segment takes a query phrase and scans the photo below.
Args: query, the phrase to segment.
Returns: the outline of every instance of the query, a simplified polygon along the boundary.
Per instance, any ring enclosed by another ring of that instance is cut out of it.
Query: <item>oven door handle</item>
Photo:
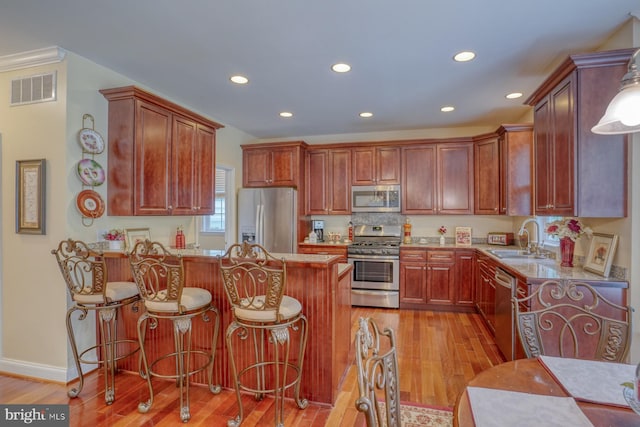
[[[366,260],[379,261],[377,260],[383,261],[387,260],[391,261],[398,260],[400,256],[386,255],[364,255],[348,254],[348,260],[352,259],[355,260]]]

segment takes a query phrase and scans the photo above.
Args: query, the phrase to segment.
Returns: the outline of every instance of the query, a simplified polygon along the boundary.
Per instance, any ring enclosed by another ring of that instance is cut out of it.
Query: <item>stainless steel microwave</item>
[[[399,184],[382,186],[352,186],[352,212],[401,212],[401,193]]]

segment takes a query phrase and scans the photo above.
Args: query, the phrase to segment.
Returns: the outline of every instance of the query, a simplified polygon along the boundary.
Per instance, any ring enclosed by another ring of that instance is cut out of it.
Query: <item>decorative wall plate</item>
[[[98,193],[93,190],[82,190],[78,195],[76,201],[77,206],[82,215],[86,217],[94,218],[98,218],[102,216],[105,209],[105,205],[101,197]]]
[[[104,141],[101,135],[97,132],[92,129],[84,128],[79,131],[78,138],[79,142],[84,151],[91,154],[99,154],[103,152],[105,146]]]
[[[101,165],[95,161],[91,159],[83,159],[78,162],[77,169],[77,173],[79,178],[85,185],[90,186],[98,186],[104,183],[105,179],[105,172]]]

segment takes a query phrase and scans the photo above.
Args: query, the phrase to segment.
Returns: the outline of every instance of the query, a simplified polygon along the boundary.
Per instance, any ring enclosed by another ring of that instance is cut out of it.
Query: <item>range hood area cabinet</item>
[[[190,215],[208,215],[214,213],[215,190],[215,131],[223,126],[157,96],[133,86],[99,90],[109,102],[108,145],[108,181],[107,198],[108,214],[113,216]]]
[[[406,214],[465,214],[469,215],[474,213],[474,178],[473,143],[469,140],[416,145],[403,147],[402,152],[402,212]]]
[[[494,215],[527,216],[532,215],[533,181],[532,156],[533,150],[533,125],[506,124],[501,126],[493,133],[475,137],[474,153],[475,193],[474,213],[480,215]]]
[[[305,177],[307,190],[306,211],[307,215],[351,215],[351,149],[327,148],[309,148],[306,154],[306,163],[307,173]]]
[[[535,168],[534,191],[534,209],[536,215],[547,215],[593,217],[625,217],[627,213],[627,135],[595,135],[591,130],[604,113],[609,102],[616,94],[634,49],[619,50],[569,56],[525,103],[534,107],[534,158]]]

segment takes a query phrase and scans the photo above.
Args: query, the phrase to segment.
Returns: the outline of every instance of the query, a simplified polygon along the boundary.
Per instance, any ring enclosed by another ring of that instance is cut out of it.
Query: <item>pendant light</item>
[[[627,73],[622,78],[620,90],[609,104],[604,115],[597,124],[590,130],[597,134],[622,134],[636,132],[640,131],[640,73],[636,62],[640,54],[640,48],[634,52],[630,60]]]

